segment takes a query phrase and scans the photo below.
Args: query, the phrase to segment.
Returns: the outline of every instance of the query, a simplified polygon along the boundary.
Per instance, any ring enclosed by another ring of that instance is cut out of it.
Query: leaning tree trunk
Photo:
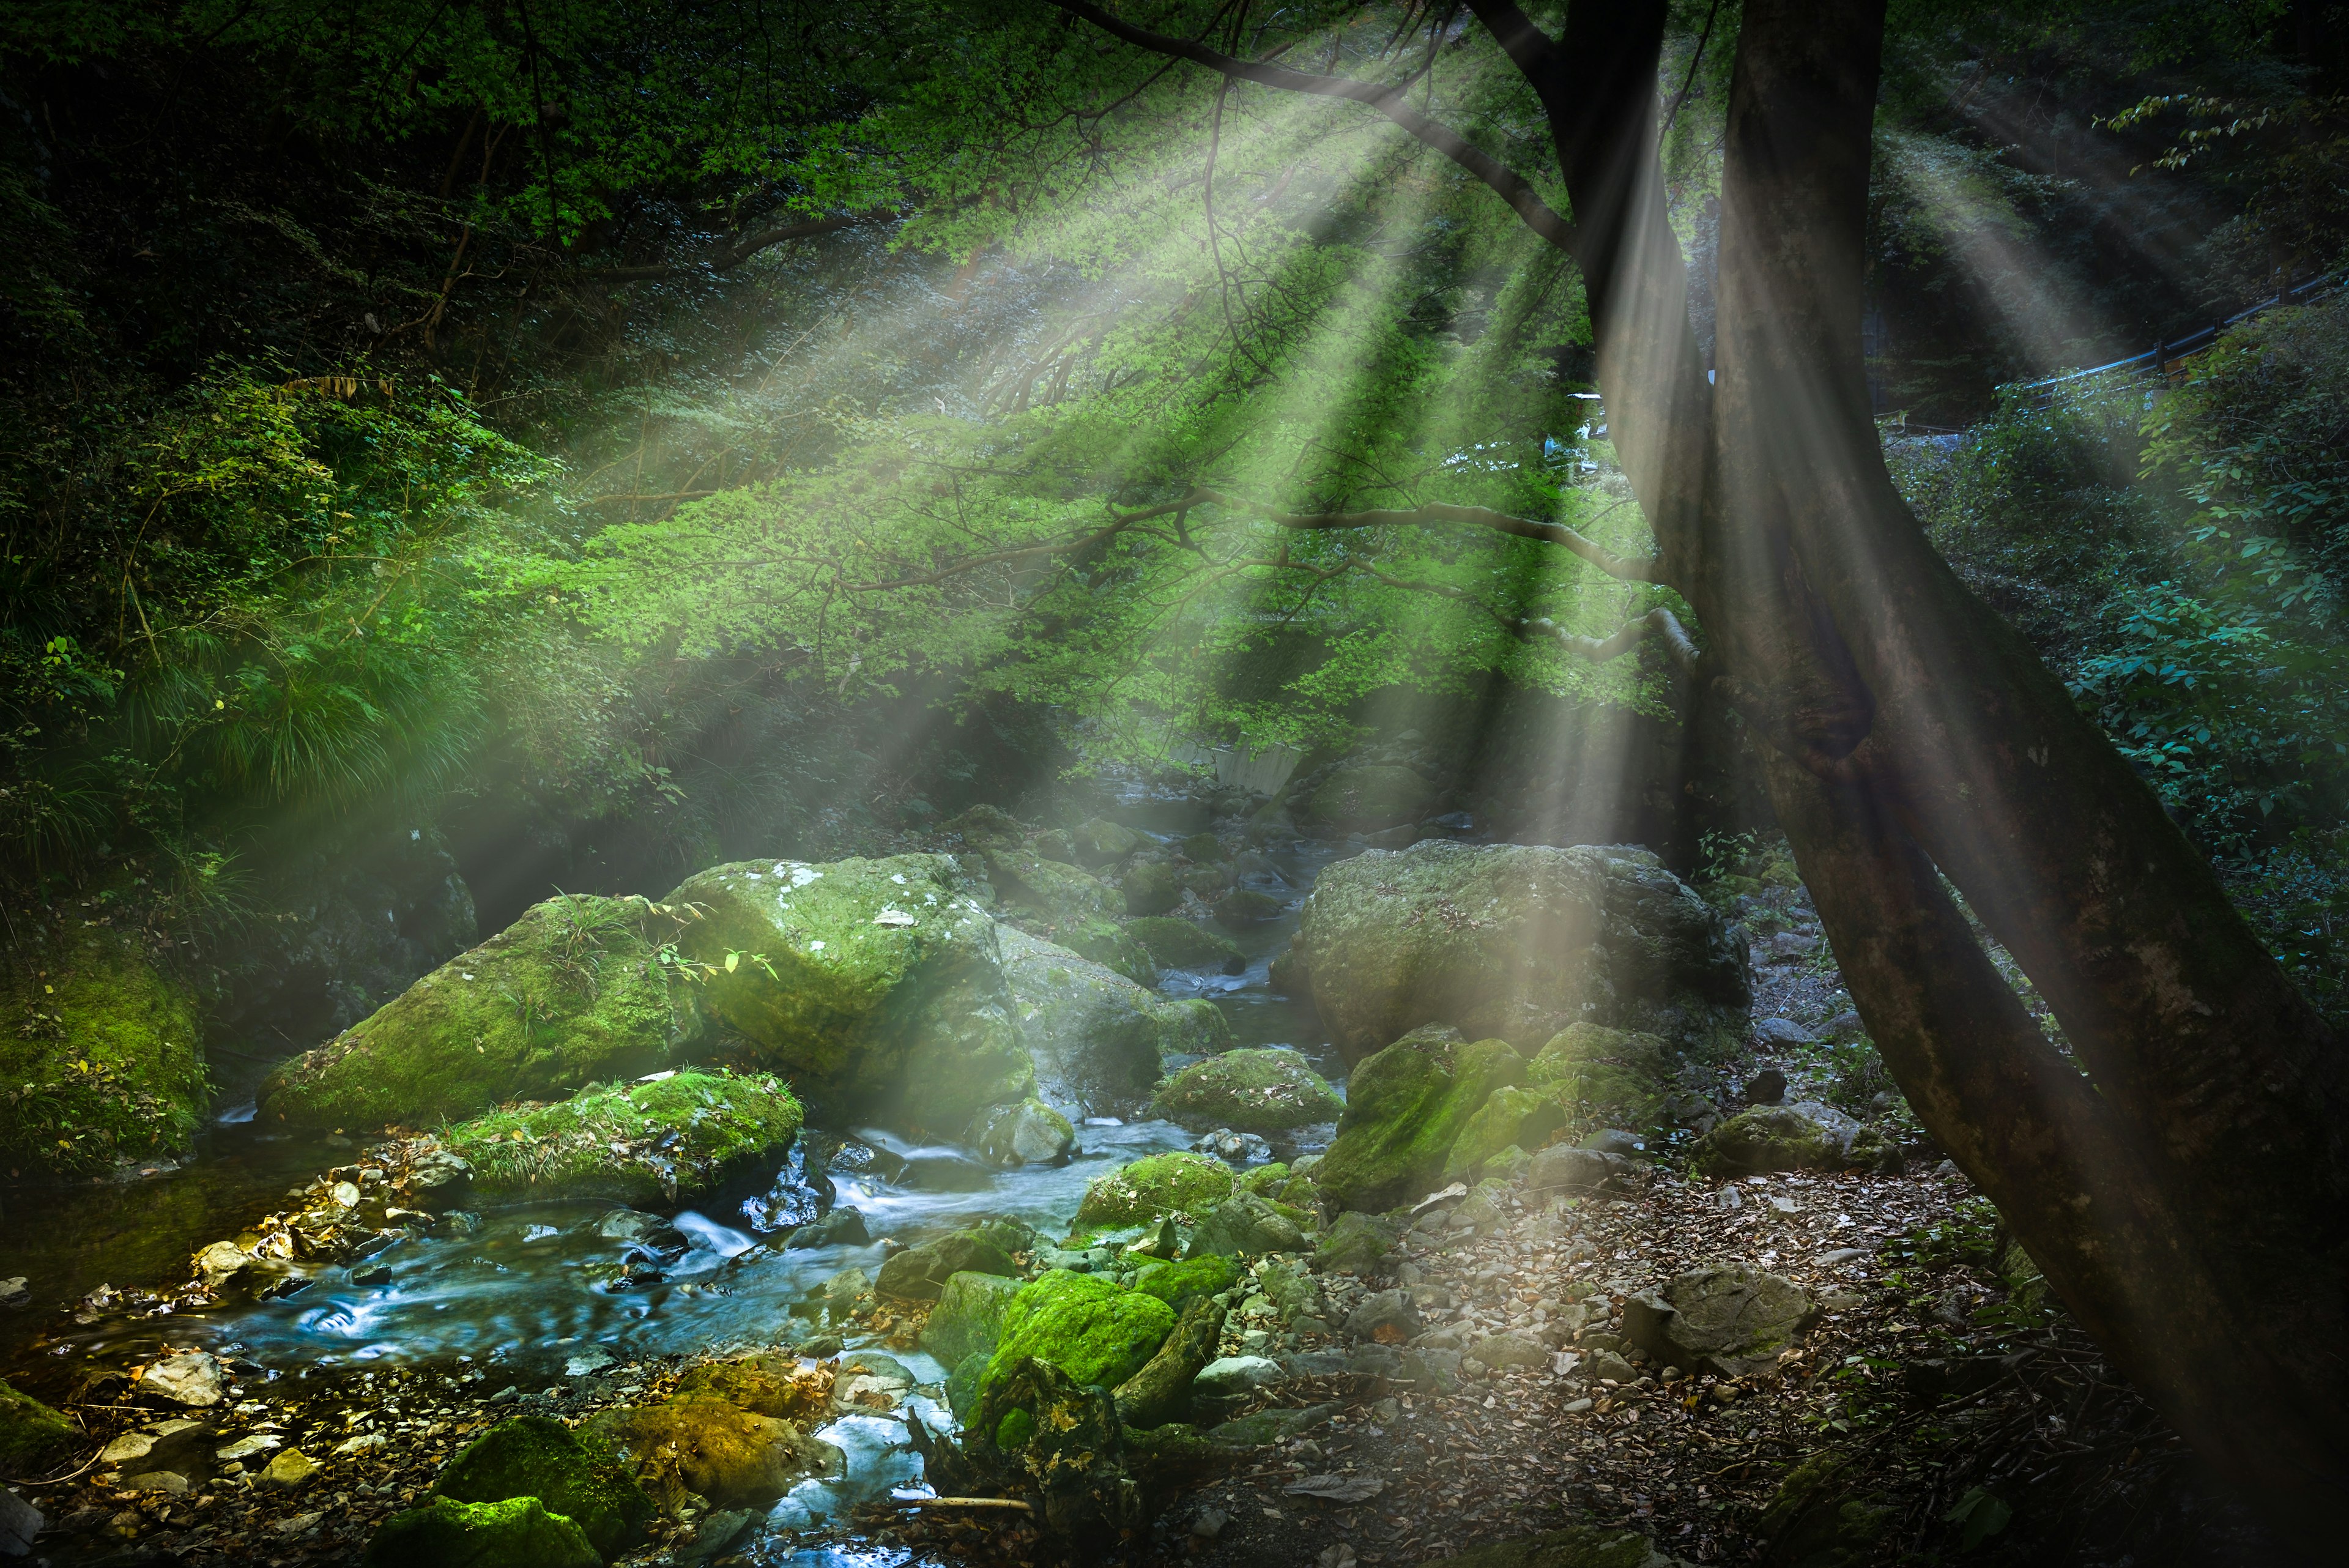
[[[1724,177],[1716,389],[1706,388],[1686,318],[1683,264],[1665,220],[1652,123],[1661,5],[1573,5],[1565,39],[1551,47],[1503,0],[1471,0],[1549,108],[1574,208],[1609,409],[1629,474],[1657,530],[1663,574],[1695,607],[1713,646],[1705,663],[1766,741],[1769,789],[1863,1016],[1918,1113],[2006,1216],[2067,1304],[2207,1459],[2305,1541],[2349,1498],[2349,1169],[2341,1131],[2349,1105],[2349,1063],[2145,788],[2018,636],[1954,579],[1889,482],[1868,404],[1858,337],[1864,217],[1883,0],[1750,0],[1743,12]],[[2052,1003],[2079,1061],[2047,1042],[1982,950],[1943,885],[1947,875]]]
[[[2066,1303],[2205,1456],[2303,1540],[2332,1527],[2349,1489],[2349,1168],[2343,1139],[2349,1068],[2337,1042],[2229,904],[2209,867],[2019,637],[1955,579],[1889,482],[1868,406],[1858,339],[1863,229],[1883,3],[1753,0],[1744,9],[1726,148],[1714,446],[1721,550],[1751,562],[1785,546],[1806,594],[1824,606],[1873,702],[1870,731],[1845,757],[1814,747],[1771,759],[1771,789],[1863,1014],[1920,1113],[1999,1205]],[[1936,870],[1954,882],[2046,997],[2077,1056],[2076,1065],[2040,1035],[1942,892]],[[1770,644],[1767,624],[1729,638],[1730,652]],[[1720,607],[1734,628],[1754,615],[1733,599]]]

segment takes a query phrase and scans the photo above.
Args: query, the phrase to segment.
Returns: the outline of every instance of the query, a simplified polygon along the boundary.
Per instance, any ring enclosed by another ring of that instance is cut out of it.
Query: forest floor
[[[1579,1296],[1607,1309],[1566,1343],[1576,1366],[1476,1372],[1447,1392],[1340,1370],[1268,1384],[1234,1411],[1322,1407],[1320,1419],[1274,1446],[1241,1452],[1225,1472],[1174,1505],[1129,1556],[1220,1568],[1340,1568],[1418,1563],[1569,1524],[1635,1529],[1673,1559],[1848,1568],[1874,1563],[2132,1564],[2274,1562],[2256,1533],[2201,1480],[2192,1459],[2065,1316],[2001,1263],[1994,1216],[1955,1169],[1929,1152],[1900,1175],[1781,1174],[1722,1184],[1688,1179],[1669,1152],[1640,1190],[1619,1198],[1520,1198],[1511,1221],[1489,1231],[1414,1230],[1365,1284],[1410,1283],[1430,1329],[1498,1330],[1520,1303]],[[100,1467],[39,1497],[61,1529],[40,1542],[54,1562],[277,1567],[356,1561],[377,1523],[423,1497],[440,1466],[473,1434],[520,1407],[580,1419],[602,1406],[659,1397],[683,1364],[659,1360],[523,1393],[475,1373],[422,1370],[279,1384],[211,1414],[210,1445],[250,1435],[336,1460],[308,1485],[202,1484],[182,1494],[113,1490]],[[1822,1318],[1774,1370],[1738,1379],[1667,1374],[1620,1343],[1622,1301],[1692,1268],[1737,1262],[1791,1279],[1820,1303]],[[937,1513],[911,1517],[882,1505],[828,1531],[700,1542],[691,1523],[664,1525],[632,1562],[683,1564],[816,1563],[1030,1559],[1032,1532]],[[1773,961],[1757,943],[1757,1013],[1816,1028],[1846,1004],[1831,966]],[[1775,1065],[1798,1100],[1822,1087],[1830,1065],[1798,1045],[1753,1057],[1715,1086],[1716,1103],[1733,1106],[1744,1078]],[[1632,1355],[1634,1376],[1605,1384],[1585,1376],[1602,1349]],[[1352,1342],[1337,1333],[1285,1336],[1281,1350],[1347,1352]],[[79,1407],[85,1422],[139,1421],[95,1397]]]

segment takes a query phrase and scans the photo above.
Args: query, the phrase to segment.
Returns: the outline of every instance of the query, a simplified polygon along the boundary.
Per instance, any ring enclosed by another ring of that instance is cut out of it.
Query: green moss
[[[16,1480],[36,1476],[48,1459],[76,1439],[78,1430],[66,1417],[0,1380],[0,1473]]]
[[[1194,1298],[1215,1295],[1232,1288],[1239,1279],[1238,1268],[1232,1259],[1216,1252],[1175,1262],[1155,1263],[1146,1266],[1136,1275],[1133,1289],[1164,1301],[1178,1313]]]
[[[75,1174],[104,1169],[123,1159],[168,1154],[184,1147],[199,1122],[208,1092],[198,1010],[189,990],[150,961],[135,941],[104,927],[86,927],[49,943],[17,950],[0,973],[0,1172]]]
[[[436,1479],[434,1491],[460,1502],[495,1502],[517,1497],[537,1497],[550,1511],[571,1519],[603,1558],[614,1558],[640,1542],[655,1511],[653,1501],[616,1463],[590,1450],[571,1429],[551,1416],[523,1415],[502,1421],[462,1449]]]
[[[999,1343],[1002,1321],[1011,1301],[1022,1287],[1018,1280],[987,1272],[966,1270],[953,1273],[945,1283],[921,1334],[922,1348],[950,1368],[975,1354],[991,1354]]]
[[[1528,1146],[1537,1147],[1568,1120],[1568,1113],[1558,1102],[1556,1091],[1512,1085],[1495,1089],[1483,1106],[1468,1118],[1446,1158],[1442,1174],[1444,1181],[1479,1179],[1487,1160],[1511,1147]]]
[[[952,1137],[984,1106],[1021,1100],[1035,1091],[1034,1076],[1001,967],[993,919],[959,888],[959,871],[945,856],[916,855],[811,865],[784,861],[745,862],[711,868],[681,884],[667,902],[691,905],[703,915],[679,940],[688,957],[720,966],[730,951],[760,955],[709,978],[708,1004],[802,1092],[832,1103],[843,1114],[890,1116],[919,1132]]]
[[[1186,970],[1212,970],[1228,973],[1239,973],[1246,966],[1245,955],[1234,941],[1191,920],[1173,917],[1151,916],[1129,919],[1124,929],[1145,949],[1156,964],[1165,968]]]
[[[613,899],[580,895],[558,897],[533,907],[511,927],[420,980],[406,992],[326,1044],[282,1064],[263,1086],[261,1116],[295,1125],[368,1127],[460,1118],[512,1100],[559,1098],[593,1081],[637,1076],[694,1056],[707,1035],[698,987],[657,956],[678,922],[641,898]]]
[[[365,1568],[602,1568],[603,1560],[576,1522],[549,1510],[534,1496],[470,1504],[441,1496],[429,1506],[396,1514],[378,1531],[364,1554]]]
[[[1289,1178],[1291,1168],[1284,1162],[1274,1162],[1249,1169],[1241,1175],[1239,1183],[1241,1189],[1262,1196],[1276,1197]]]
[[[1232,1193],[1237,1183],[1230,1168],[1208,1157],[1183,1151],[1146,1157],[1093,1180],[1087,1188],[1076,1219],[1076,1230],[1142,1224],[1172,1214],[1195,1215],[1206,1212]]]
[[[492,1204],[545,1199],[608,1199],[636,1207],[654,1207],[713,1192],[749,1165],[787,1150],[803,1122],[801,1107],[789,1086],[774,1076],[681,1073],[657,1082],[594,1089],[560,1104],[526,1106],[493,1113],[447,1129],[445,1144],[472,1165],[474,1191]],[[674,1132],[676,1142],[660,1146]]]
[[[1144,1366],[1174,1326],[1175,1312],[1153,1294],[1126,1290],[1102,1277],[1054,1271],[1024,1287],[1011,1301],[1003,1316],[998,1345],[981,1381],[981,1393],[1028,1357],[1048,1362],[1075,1384],[1115,1388]]]
[[[1035,1433],[1035,1417],[1024,1409],[1014,1408],[1004,1415],[998,1427],[995,1438],[998,1448],[1008,1454],[1024,1447]]]
[[[1334,1141],[1313,1176],[1321,1191],[1344,1207],[1378,1212],[1439,1185],[1452,1147],[1495,1090],[1521,1081],[1525,1062],[1506,1040],[1493,1039],[1456,1045],[1437,1033],[1413,1033],[1361,1062],[1350,1079],[1350,1098]]]
[[[1283,1048],[1252,1048],[1229,1051],[1187,1066],[1161,1086],[1151,1104],[1150,1114],[1196,1127],[1226,1127],[1242,1131],[1269,1132],[1337,1119],[1344,1103],[1299,1053]]]

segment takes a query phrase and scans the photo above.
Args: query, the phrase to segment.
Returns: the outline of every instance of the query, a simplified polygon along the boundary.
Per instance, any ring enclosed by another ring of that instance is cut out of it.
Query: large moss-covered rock
[[[470,1503],[441,1496],[427,1506],[396,1514],[376,1532],[362,1560],[366,1568],[602,1568],[603,1559],[575,1521],[549,1511],[536,1496]]]
[[[1246,1191],[1235,1193],[1204,1216],[1194,1232],[1186,1255],[1195,1257],[1215,1253],[1241,1257],[1302,1251],[1308,1244],[1306,1236],[1296,1218],[1262,1197]]]
[[[590,1439],[609,1442],[640,1484],[665,1506],[673,1506],[687,1492],[697,1493],[720,1508],[764,1508],[772,1504],[804,1474],[837,1474],[843,1456],[833,1445],[811,1438],[795,1423],[747,1412],[729,1400],[705,1395],[680,1395],[658,1405],[615,1408],[599,1414],[583,1428]]]
[[[1017,1019],[1045,1095],[1059,1105],[1082,1106],[1089,1114],[1104,1113],[1148,1095],[1160,1076],[1164,1055],[1220,1052],[1233,1044],[1228,1024],[1213,1003],[1201,1000],[1170,1001],[1083,957],[1013,929],[1004,927],[999,935],[1003,966],[1017,1008]]]
[[[1749,1107],[1708,1132],[1698,1144],[1691,1167],[1699,1175],[1724,1178],[1790,1170],[1834,1171],[1857,1168],[1889,1172],[1900,1168],[1900,1148],[1878,1132],[1832,1108],[1814,1101]]]
[[[1024,851],[998,849],[984,852],[990,880],[1004,898],[1008,915],[1033,936],[1075,952],[1143,985],[1155,982],[1156,967],[1146,947],[1117,921],[1124,907],[1123,895],[1077,867]]]
[[[550,1511],[568,1518],[605,1559],[616,1556],[640,1542],[656,1509],[650,1497],[611,1458],[596,1454],[560,1420],[543,1415],[523,1415],[501,1422],[460,1450],[434,1481],[435,1493],[461,1503],[485,1503],[528,1497],[539,1499]]]
[[[51,1459],[76,1438],[78,1430],[63,1415],[0,1380],[0,1471],[14,1479],[36,1476]]]
[[[1145,1266],[1135,1277],[1133,1288],[1164,1300],[1180,1314],[1194,1299],[1216,1295],[1232,1288],[1239,1279],[1239,1269],[1229,1256],[1211,1251],[1178,1262],[1157,1262]]]
[[[921,1333],[921,1347],[950,1369],[975,1354],[992,1354],[998,1344],[1002,1320],[1009,1303],[1022,1287],[1019,1280],[980,1272],[962,1271],[948,1277]]]
[[[1721,917],[1646,851],[1589,846],[1475,846],[1430,839],[1396,853],[1371,851],[1327,867],[1308,901],[1282,974],[1306,986],[1341,1051],[1354,1061],[1423,1023],[1447,1023],[1474,1036],[1505,1038],[1530,1052],[1571,1023],[1589,1022],[1660,1033],[1677,1048],[1715,1053],[1735,1046],[1751,998],[1746,952]]]
[[[698,1055],[708,1033],[698,988],[655,956],[677,928],[674,918],[645,901],[572,894],[536,904],[512,926],[421,979],[400,996],[326,1044],[283,1064],[265,1081],[260,1095],[262,1119],[311,1127],[421,1126],[470,1116],[511,1100],[559,1098],[593,1081],[639,1075]]]
[[[1348,1106],[1339,1121],[1337,1136],[1313,1177],[1322,1192],[1346,1208],[1379,1211],[1439,1186],[1453,1146],[1495,1090],[1521,1082],[1526,1062],[1506,1041],[1494,1038],[1463,1044],[1446,1030],[1423,1029],[1413,1032],[1359,1064],[1350,1079]]]
[[[191,992],[151,961],[137,942],[103,926],[88,926],[15,950],[0,973],[0,1172],[72,1174],[101,1170],[123,1159],[171,1154],[185,1146],[200,1119],[208,1090],[198,1012]]]
[[[1238,974],[1247,967],[1245,955],[1233,940],[1192,920],[1164,916],[1149,916],[1128,920],[1125,929],[1142,944],[1156,965],[1165,969],[1217,971],[1228,974]]]
[[[687,880],[667,901],[703,912],[679,940],[688,956],[719,969],[708,980],[709,1005],[802,1093],[840,1115],[881,1115],[942,1137],[958,1133],[980,1106],[1026,1098],[1035,1085],[1006,982],[993,919],[959,888],[959,871],[946,857],[916,855],[814,865],[788,861],[745,862],[715,867]]]
[[[981,1380],[981,1396],[1010,1369],[1030,1357],[1047,1362],[1077,1385],[1115,1388],[1144,1367],[1174,1326],[1177,1315],[1168,1304],[1153,1295],[1125,1289],[1102,1277],[1054,1271],[1024,1287],[1009,1303],[999,1329],[999,1342]]]
[[[893,1252],[884,1264],[873,1286],[877,1293],[906,1300],[938,1300],[951,1279],[959,1273],[971,1272],[1005,1276],[1015,1276],[1019,1271],[1007,1249],[980,1231],[954,1233]]]
[[[1231,1050],[1207,1058],[1182,1070],[1160,1087],[1150,1105],[1150,1114],[1199,1128],[1226,1127],[1246,1132],[1272,1132],[1337,1119],[1344,1103],[1299,1052],[1278,1047]]]
[[[1078,1231],[1143,1224],[1170,1215],[1201,1216],[1232,1194],[1237,1182],[1230,1168],[1209,1157],[1179,1151],[1143,1158],[1093,1180],[1087,1187],[1074,1224]]]
[[[446,1129],[442,1143],[471,1167],[474,1199],[492,1204],[554,1199],[609,1199],[635,1208],[658,1208],[704,1197],[787,1152],[802,1125],[802,1110],[788,1085],[770,1075],[735,1075],[682,1072],[658,1081],[594,1089],[555,1105],[526,1105],[492,1113]]]
[[[807,1364],[784,1352],[763,1352],[706,1362],[690,1369],[677,1382],[677,1395],[720,1398],[752,1414],[796,1423],[808,1429],[823,1423],[831,1409],[835,1370],[824,1364]]]
[[[1309,819],[1349,829],[1371,831],[1420,820],[1433,808],[1438,794],[1438,787],[1410,768],[1394,764],[1371,764],[1337,769],[1303,803],[1304,815]]]
[[[1554,1092],[1518,1085],[1495,1088],[1482,1106],[1467,1119],[1445,1159],[1441,1174],[1444,1182],[1480,1179],[1487,1161],[1511,1148],[1537,1147],[1566,1122],[1568,1114]]]
[[[1577,1023],[1552,1038],[1527,1065],[1527,1084],[1550,1091],[1576,1127],[1600,1125],[1642,1129],[1658,1126],[1665,1119],[1668,1078],[1674,1065],[1669,1045],[1656,1034],[1612,1029],[1588,1023]]]
[[[1180,903],[1185,888],[1171,864],[1162,860],[1141,860],[1130,867],[1120,887],[1127,912],[1137,917],[1162,916]]]

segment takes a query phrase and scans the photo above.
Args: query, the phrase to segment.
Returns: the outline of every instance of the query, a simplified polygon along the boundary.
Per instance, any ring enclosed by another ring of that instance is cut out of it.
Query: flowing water
[[[788,1307],[836,1272],[854,1265],[877,1272],[884,1237],[908,1241],[999,1215],[1057,1234],[1065,1230],[1092,1178],[1144,1154],[1190,1147],[1195,1134],[1164,1121],[1092,1121],[1079,1127],[1080,1154],[1066,1166],[987,1171],[957,1149],[916,1147],[878,1129],[843,1129],[885,1155],[861,1172],[833,1174],[838,1202],[862,1210],[874,1244],[788,1251],[754,1234],[744,1213],[683,1211],[670,1221],[689,1245],[649,1289],[610,1288],[629,1243],[608,1202],[542,1204],[487,1212],[478,1231],[405,1240],[367,1262],[391,1267],[388,1283],[357,1286],[347,1268],[330,1269],[299,1296],[181,1317],[119,1317],[74,1325],[57,1310],[102,1285],[167,1287],[184,1281],[190,1253],[284,1205],[286,1189],[351,1157],[349,1147],[262,1132],[250,1121],[250,1104],[224,1114],[185,1169],[22,1200],[0,1220],[0,1276],[27,1275],[33,1309],[0,1316],[0,1356],[35,1391],[57,1392],[77,1361],[122,1366],[165,1344],[237,1351],[279,1376],[347,1377],[382,1367],[427,1364],[470,1368],[486,1390],[582,1376],[644,1356],[773,1342],[793,1333]],[[1242,882],[1291,899],[1281,919],[1233,934],[1249,961],[1242,975],[1168,971],[1159,986],[1168,995],[1208,997],[1224,1010],[1240,1045],[1291,1044],[1338,1084],[1343,1076],[1309,1003],[1275,992],[1267,971],[1295,929],[1298,904],[1331,849],[1301,842],[1271,854],[1279,879],[1260,875]],[[820,1433],[849,1455],[844,1479],[804,1483],[776,1511],[774,1524],[804,1527],[885,1488],[918,1480],[920,1466],[899,1419],[852,1415]],[[926,1355],[896,1356],[925,1385],[942,1382],[947,1371]],[[914,1407],[933,1426],[952,1426],[947,1412],[917,1395]]]

